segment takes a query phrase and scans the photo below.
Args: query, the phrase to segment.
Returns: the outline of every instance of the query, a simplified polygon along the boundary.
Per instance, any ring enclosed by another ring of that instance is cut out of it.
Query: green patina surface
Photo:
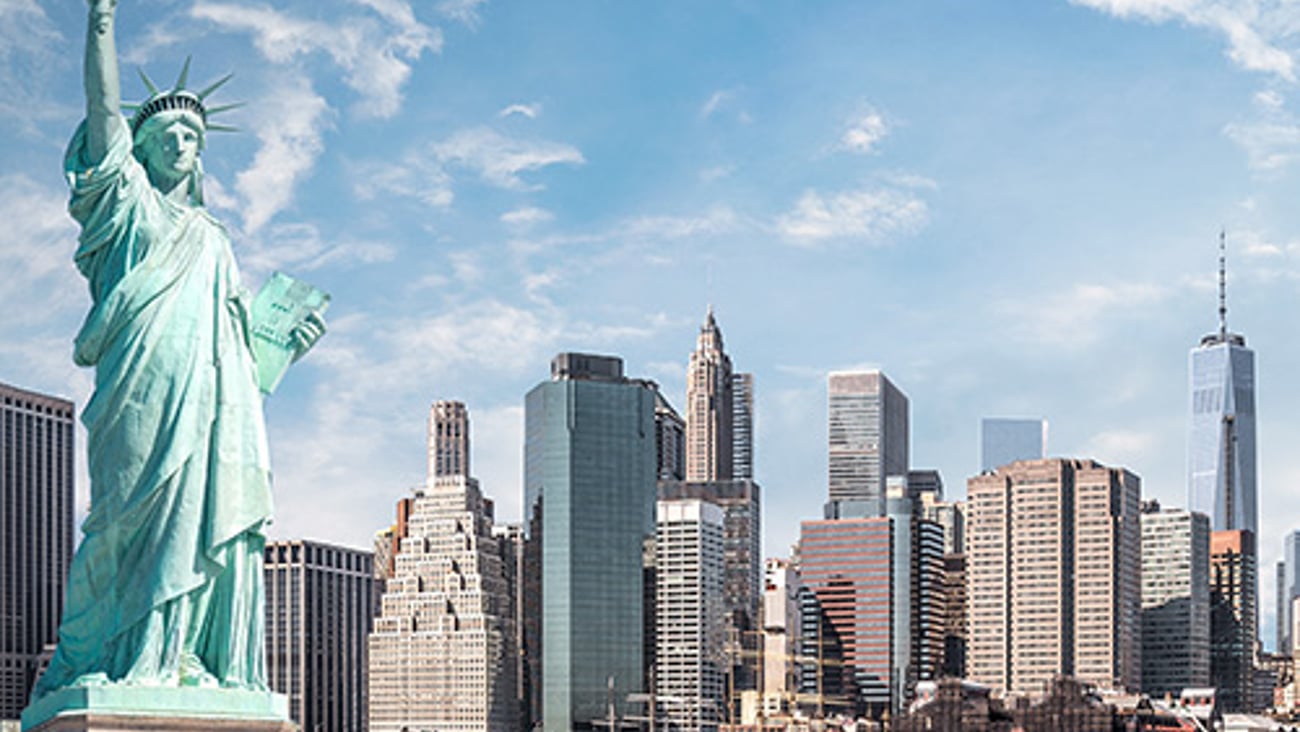
[[[287,699],[283,695],[232,689],[156,688],[113,685],[114,686],[61,689],[45,696],[27,708],[22,715],[23,729],[30,729],[60,715],[88,712],[107,715],[117,714],[208,719],[288,719]]]

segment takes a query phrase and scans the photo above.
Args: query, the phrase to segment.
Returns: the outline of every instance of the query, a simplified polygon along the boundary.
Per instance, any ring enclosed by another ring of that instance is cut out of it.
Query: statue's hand
[[[88,5],[93,12],[113,12],[118,4],[118,0],[88,0]]]
[[[290,335],[295,348],[294,361],[298,360],[309,351],[326,332],[326,327],[323,317],[318,313],[311,313],[303,322],[294,327]]]

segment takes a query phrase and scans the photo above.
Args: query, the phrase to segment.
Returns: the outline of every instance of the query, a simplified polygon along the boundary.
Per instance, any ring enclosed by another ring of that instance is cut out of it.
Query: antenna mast
[[[1219,318],[1219,331],[1220,341],[1226,343],[1227,338],[1226,317],[1227,310],[1226,303],[1226,257],[1225,230],[1221,228],[1220,239],[1219,264],[1219,306],[1218,310]]]

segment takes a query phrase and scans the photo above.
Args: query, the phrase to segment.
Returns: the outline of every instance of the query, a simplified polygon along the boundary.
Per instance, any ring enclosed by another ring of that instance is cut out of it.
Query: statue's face
[[[160,129],[153,131],[143,143],[144,163],[152,182],[161,189],[172,189],[195,170],[202,141],[199,132],[178,117],[163,124]]]

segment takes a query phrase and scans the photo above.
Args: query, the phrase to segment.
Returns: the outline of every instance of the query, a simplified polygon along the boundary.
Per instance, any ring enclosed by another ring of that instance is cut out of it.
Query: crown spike
[[[133,112],[139,109],[143,105],[139,103],[122,103],[121,105],[122,109]]]
[[[187,56],[176,82],[172,90],[174,92],[185,89],[189,74],[192,56]]]
[[[148,76],[142,68],[137,68],[138,74],[148,90],[151,96],[159,94],[160,90],[152,80]]]
[[[205,108],[208,117],[228,111],[246,106],[246,102],[239,102],[229,104]]]
[[[222,77],[204,89],[196,93],[196,95],[200,101],[202,101],[211,94],[227,82],[233,77],[233,72]]]
[[[227,132],[235,133],[243,131],[240,128],[233,126],[218,124],[208,124],[204,127],[206,131]]]

